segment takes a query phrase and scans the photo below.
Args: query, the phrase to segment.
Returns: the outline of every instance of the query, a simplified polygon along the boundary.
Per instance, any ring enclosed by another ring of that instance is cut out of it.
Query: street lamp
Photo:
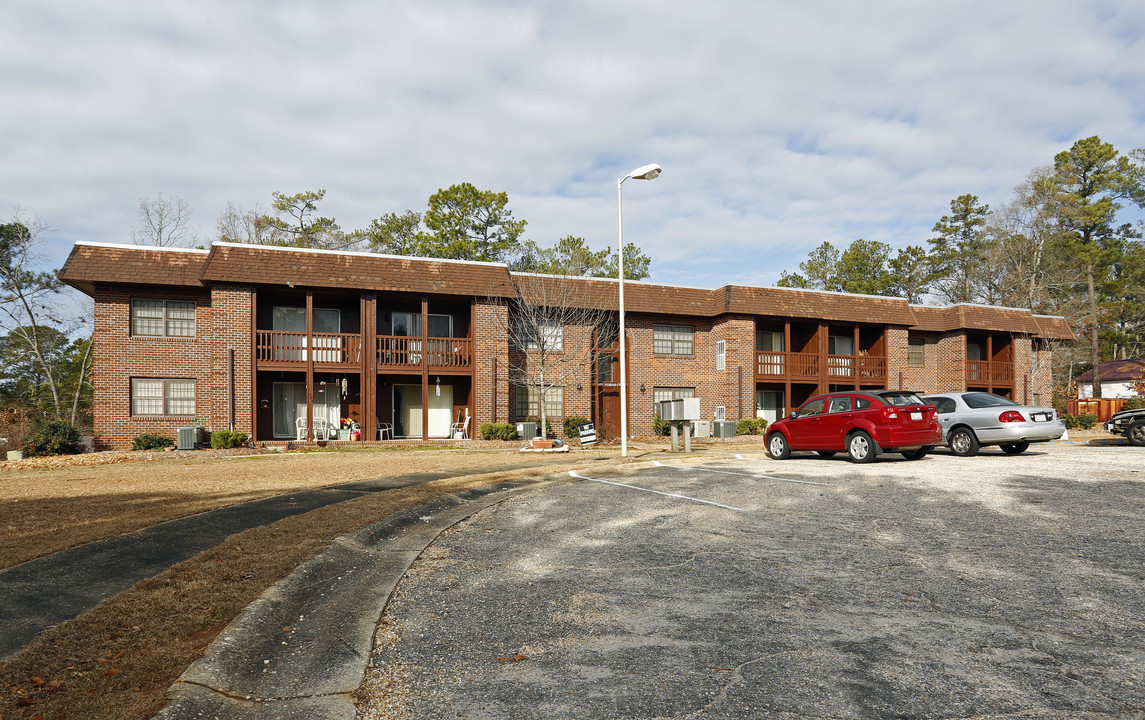
[[[662,170],[658,164],[653,163],[639,167],[617,181],[618,203],[618,233],[619,237],[618,260],[619,300],[619,328],[621,431],[621,444],[622,456],[627,456],[628,450],[627,396],[624,289],[624,276],[625,272],[624,259],[622,200],[621,186],[626,179],[652,180],[659,176]]]

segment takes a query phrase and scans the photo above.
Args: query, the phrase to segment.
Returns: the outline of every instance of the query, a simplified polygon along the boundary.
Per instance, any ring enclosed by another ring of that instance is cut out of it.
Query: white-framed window
[[[666,400],[672,400],[690,398],[695,398],[695,388],[681,387],[653,387],[653,415],[659,415],[659,402]]]
[[[727,340],[721,340],[716,342],[716,371],[726,371]]]
[[[694,354],[694,330],[693,326],[669,325],[658,325],[653,326],[653,350],[654,354],[671,355],[681,355],[690,356]]]
[[[135,298],[131,302],[131,335],[136,336],[163,337],[194,337],[196,330],[196,303],[192,301],[182,301]]]
[[[519,420],[531,417],[540,417],[540,390],[536,387],[517,385],[515,389],[515,417]],[[546,416],[550,422],[555,422],[564,417],[563,406],[563,387],[550,387],[545,390]]]
[[[517,344],[521,345],[520,349],[531,350],[540,350],[542,340],[546,351],[563,351],[563,327],[557,320],[543,319],[534,322],[519,317],[515,333]]]
[[[924,350],[925,342],[923,338],[919,337],[908,337],[908,366],[924,366]]]
[[[195,400],[195,379],[144,378],[132,378],[131,383],[131,416],[194,416],[196,411]]]
[[[722,421],[727,419],[726,416],[726,406],[721,405],[716,407],[714,414],[713,419]]]

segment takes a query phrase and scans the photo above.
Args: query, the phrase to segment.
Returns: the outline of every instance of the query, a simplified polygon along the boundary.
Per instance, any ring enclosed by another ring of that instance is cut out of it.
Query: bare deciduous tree
[[[545,434],[549,418],[546,402],[554,388],[562,388],[584,377],[584,368],[591,368],[594,348],[593,333],[607,333],[610,326],[615,335],[615,314],[604,307],[616,291],[612,283],[545,275],[515,274],[512,279],[514,295],[510,300],[503,330],[508,337],[509,351],[508,366],[510,383],[537,395],[541,432]]]
[[[160,194],[152,199],[140,199],[137,224],[133,225],[130,232],[132,241],[139,245],[151,245],[163,247],[192,247],[198,240],[199,228],[191,223],[191,210],[186,201],[179,197],[167,198]]]

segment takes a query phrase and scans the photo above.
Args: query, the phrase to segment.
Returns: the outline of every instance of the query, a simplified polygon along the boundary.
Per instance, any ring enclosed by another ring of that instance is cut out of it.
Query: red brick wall
[[[505,331],[508,312],[507,305],[478,300],[474,308],[475,325],[473,329],[475,374],[475,390],[474,431],[484,422],[508,422],[510,418],[509,408],[510,394],[507,357],[508,343]],[[494,367],[496,380],[494,387]]]
[[[97,286],[95,293],[95,317],[92,378],[94,389],[93,425],[96,449],[128,449],[133,438],[142,433],[156,433],[175,438],[178,427],[201,426],[210,431],[228,427],[227,348],[235,347],[235,382],[236,429],[249,433],[252,402],[250,386],[250,288],[240,288],[174,292],[170,289],[121,286]],[[195,338],[132,337],[130,333],[130,303],[132,298],[158,298],[196,302],[196,334]],[[132,417],[130,410],[131,378],[195,379],[196,412],[194,416],[164,417]]]

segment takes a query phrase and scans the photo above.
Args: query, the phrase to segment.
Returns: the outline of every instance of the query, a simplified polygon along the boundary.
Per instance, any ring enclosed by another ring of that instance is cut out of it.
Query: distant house
[[[1137,397],[1138,393],[1131,387],[1129,383],[1145,379],[1145,358],[1112,361],[1101,363],[1099,367],[1102,393],[1102,398],[1124,398]],[[1077,377],[1076,382],[1078,389],[1078,399],[1086,399],[1094,397],[1093,389],[1093,372],[1090,370]]]

